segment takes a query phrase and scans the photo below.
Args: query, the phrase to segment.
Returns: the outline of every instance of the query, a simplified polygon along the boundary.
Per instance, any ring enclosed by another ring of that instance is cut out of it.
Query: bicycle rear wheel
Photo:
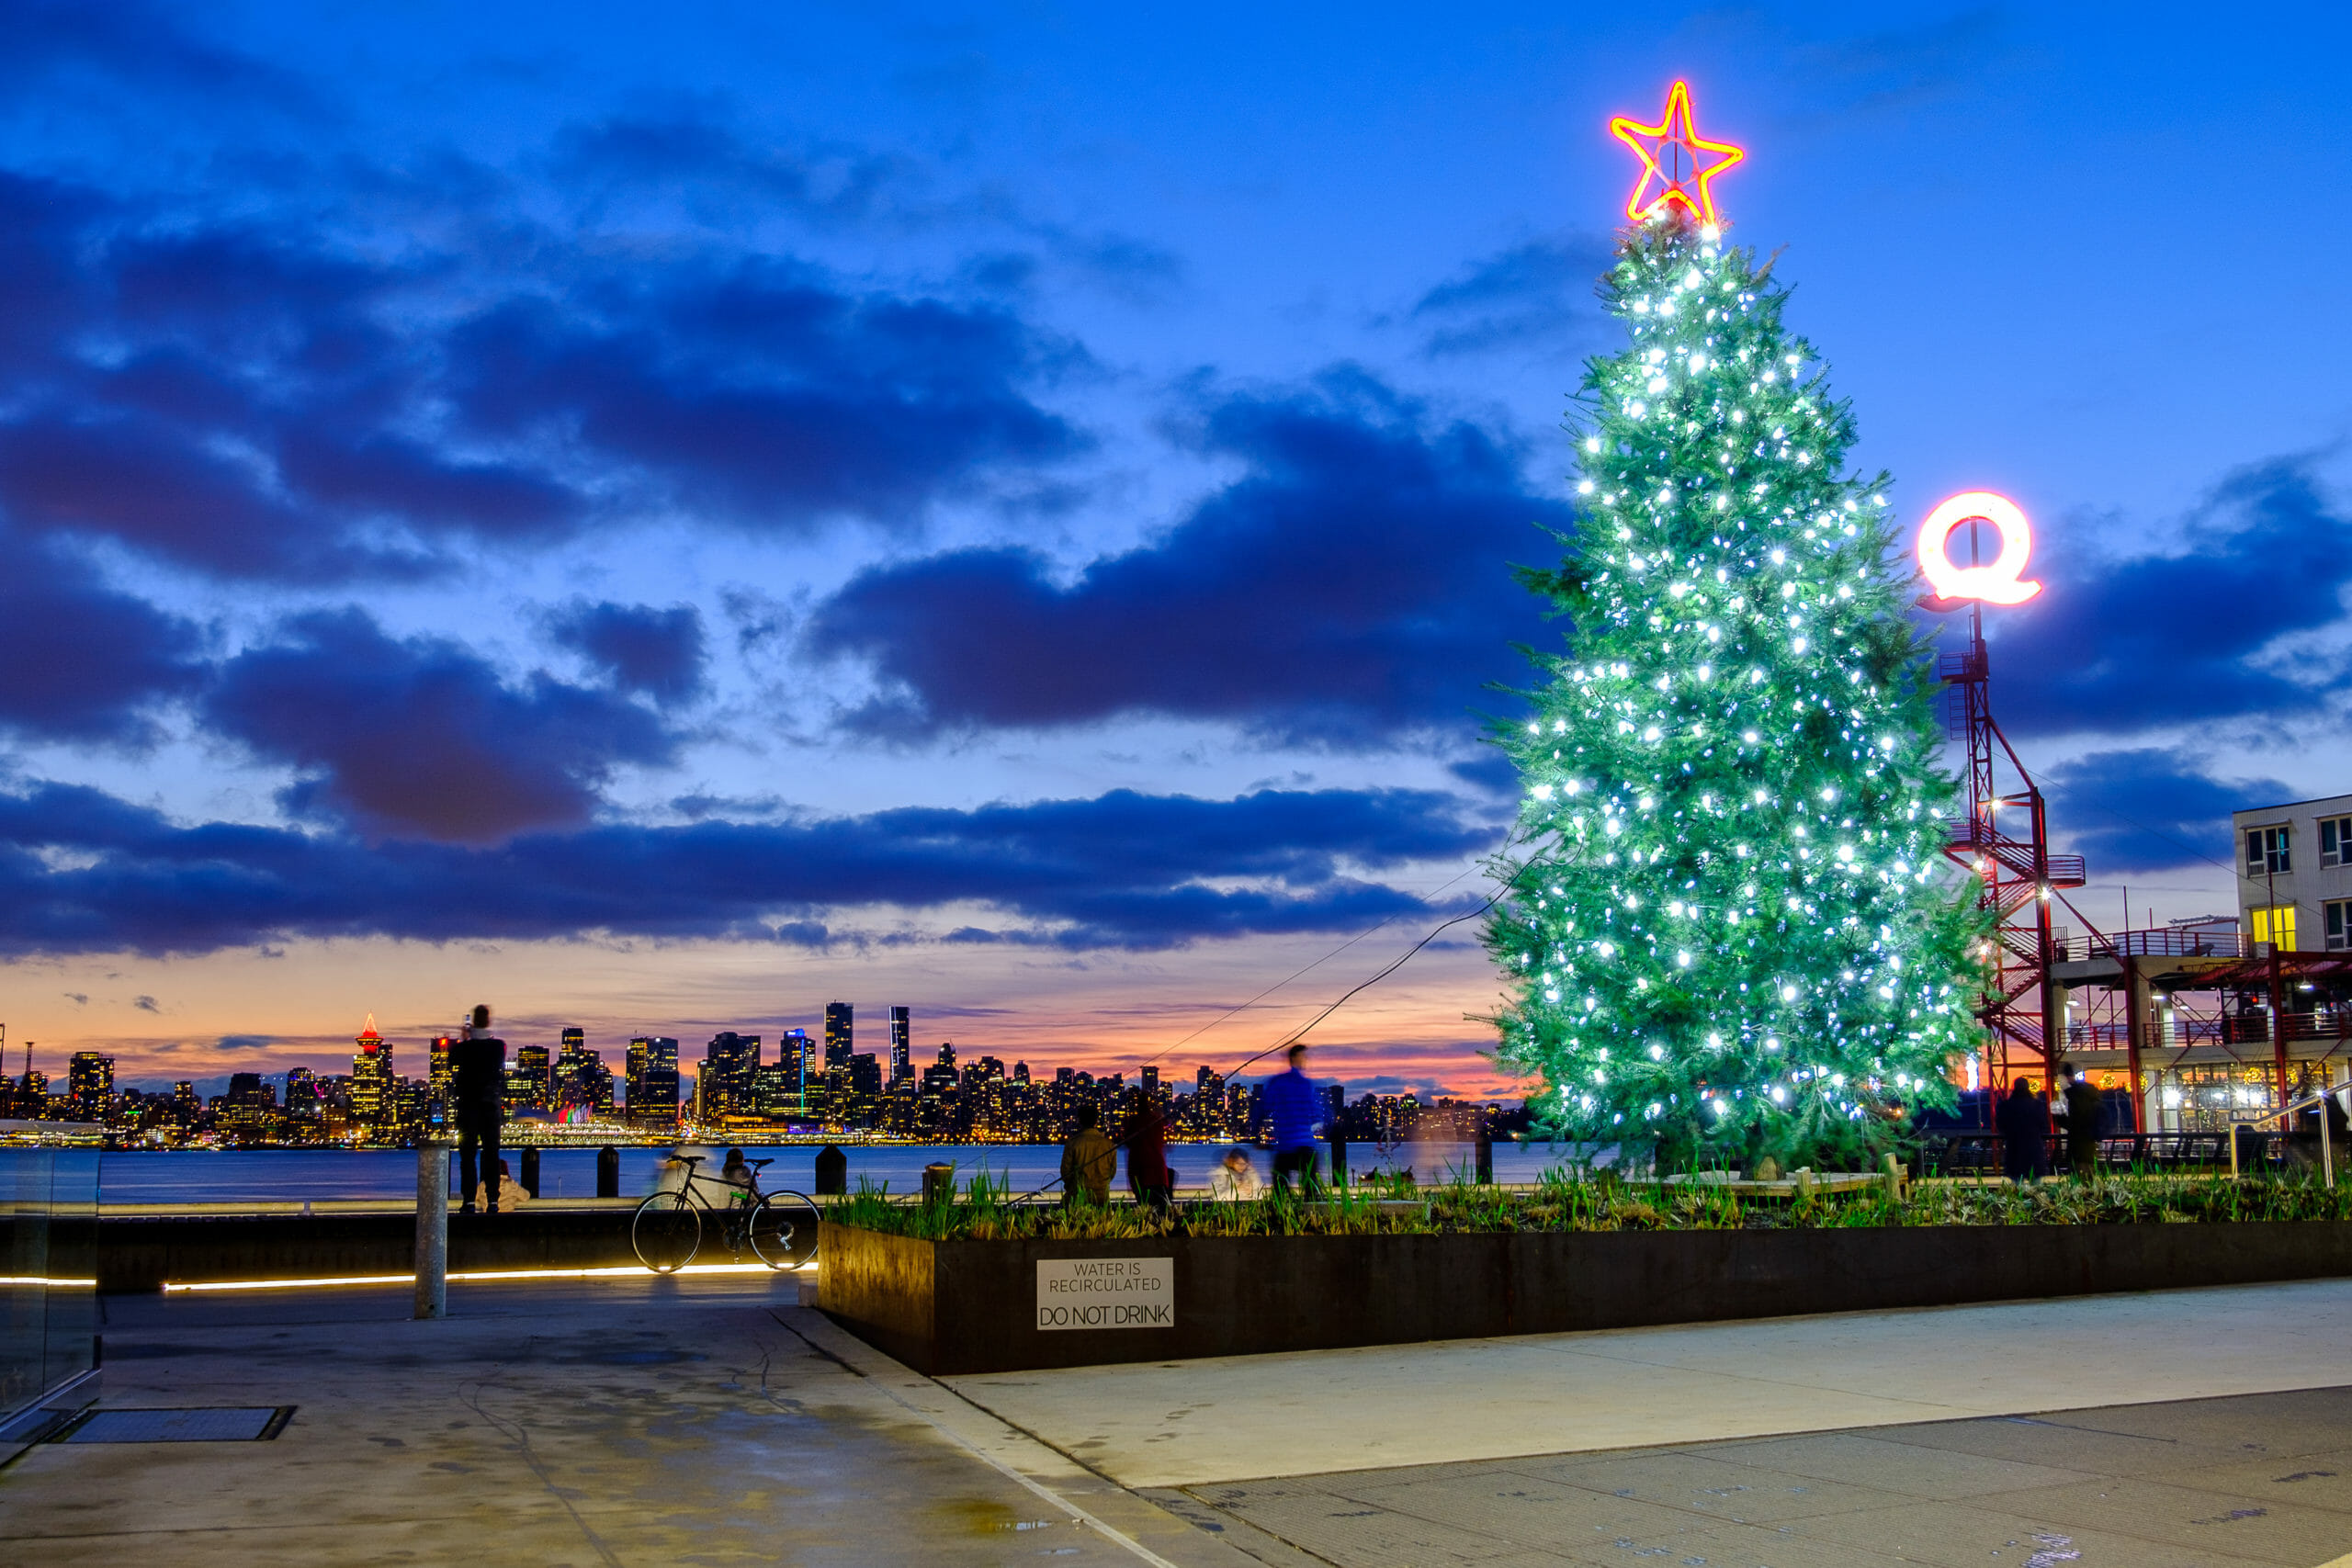
[[[816,1252],[819,1236],[820,1213],[810,1200],[796,1192],[784,1191],[761,1198],[750,1215],[748,1237],[754,1253],[772,1269],[797,1268]]]
[[[657,1273],[673,1273],[689,1262],[699,1247],[701,1237],[700,1210],[683,1192],[666,1191],[650,1194],[639,1207],[632,1220],[631,1237],[635,1252],[645,1267]]]

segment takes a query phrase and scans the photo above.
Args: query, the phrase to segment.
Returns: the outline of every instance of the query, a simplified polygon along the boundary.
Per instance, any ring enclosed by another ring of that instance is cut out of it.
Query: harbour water
[[[107,1204],[400,1199],[415,1193],[416,1156],[409,1150],[259,1149],[108,1152],[101,1163],[101,1197]],[[1058,1176],[1059,1147],[1048,1145],[844,1145],[852,1190],[864,1179],[898,1194],[919,1190],[926,1164],[950,1163],[960,1183],[983,1171],[1019,1193],[1046,1187]],[[1451,1169],[1467,1169],[1473,1156],[1471,1145],[1430,1142],[1386,1146],[1351,1145],[1349,1162],[1352,1172],[1412,1168],[1419,1181],[1445,1180]],[[540,1197],[594,1197],[596,1151],[587,1146],[542,1149]],[[817,1146],[745,1145],[747,1156],[775,1159],[762,1174],[764,1189],[810,1190]],[[1566,1156],[1562,1145],[1497,1143],[1493,1150],[1497,1181],[1530,1182]],[[621,1194],[639,1197],[653,1190],[667,1147],[623,1146],[619,1149]],[[1203,1185],[1226,1145],[1172,1145],[1169,1154],[1181,1185]],[[510,1176],[520,1169],[518,1149],[503,1151]],[[1271,1168],[1267,1150],[1251,1151],[1261,1176]]]

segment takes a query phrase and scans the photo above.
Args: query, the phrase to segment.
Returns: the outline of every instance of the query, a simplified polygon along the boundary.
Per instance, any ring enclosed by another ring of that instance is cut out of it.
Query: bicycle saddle
[[[674,1154],[671,1157],[674,1161],[691,1166],[699,1163],[707,1157],[700,1156]]]
[[[747,1164],[754,1168],[763,1168],[775,1162],[771,1158],[747,1160]]]

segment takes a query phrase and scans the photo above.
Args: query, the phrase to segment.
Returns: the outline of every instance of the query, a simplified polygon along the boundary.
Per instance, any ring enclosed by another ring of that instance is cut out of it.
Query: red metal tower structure
[[[2045,1089],[2052,1086],[2067,1035],[2064,997],[2048,980],[2052,964],[2063,956],[2054,941],[2052,909],[2061,890],[2084,886],[2086,874],[2084,857],[2050,853],[2044,796],[1993,716],[1989,697],[1989,660],[1982,632],[1982,605],[1969,604],[1969,641],[1962,652],[1941,656],[1939,671],[1946,686],[1947,734],[1966,747],[1967,816],[1951,821],[1946,856],[1979,880],[1978,906],[1992,912],[1995,927],[1985,959],[1985,986],[1976,1011],[1987,1029],[1984,1081],[1998,1088],[2020,1069],[2036,1072]]]

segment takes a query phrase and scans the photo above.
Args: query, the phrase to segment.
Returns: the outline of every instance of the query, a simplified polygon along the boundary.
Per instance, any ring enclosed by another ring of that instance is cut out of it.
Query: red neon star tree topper
[[[1713,178],[1744,160],[1746,151],[1733,144],[1701,140],[1692,130],[1690,93],[1686,82],[1674,82],[1661,123],[1648,127],[1624,116],[1611,119],[1611,131],[1640,157],[1645,168],[1626,208],[1629,218],[1641,222],[1679,203],[1692,217],[1711,225],[1719,221],[1709,186]],[[1655,196],[1650,194],[1654,185],[1660,187]]]

